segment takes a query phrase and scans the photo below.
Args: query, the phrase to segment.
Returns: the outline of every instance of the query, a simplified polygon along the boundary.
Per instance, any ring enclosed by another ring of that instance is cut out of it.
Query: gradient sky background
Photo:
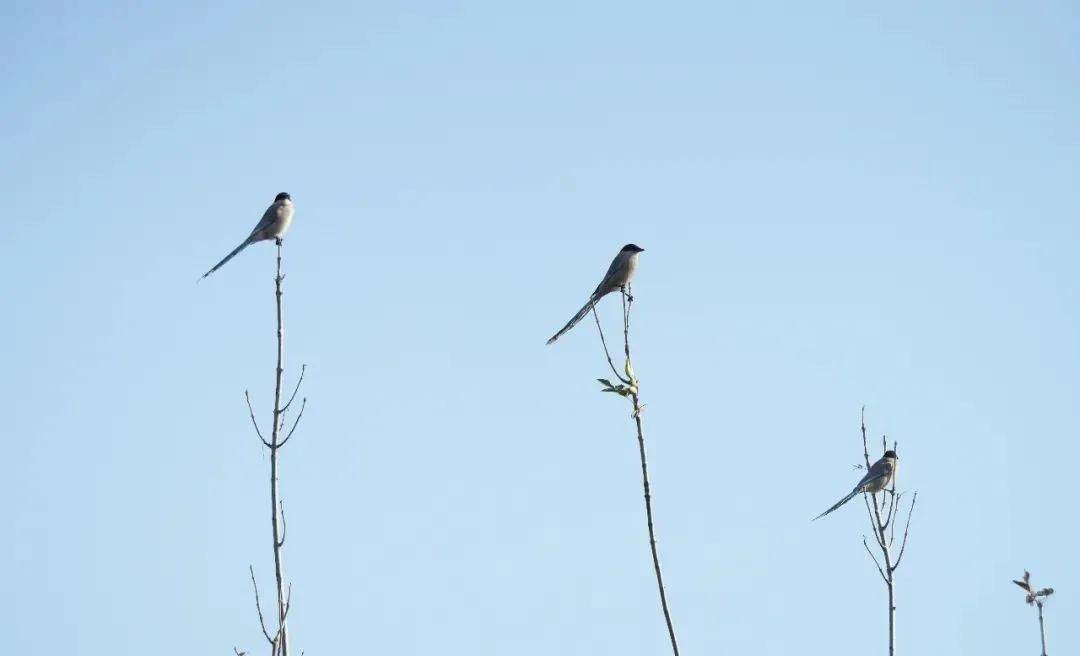
[[[866,521],[859,503],[810,523],[859,477],[858,409],[865,403],[871,431],[900,441],[902,489],[921,493],[898,586],[899,649],[905,654],[1036,654],[1036,616],[1010,581],[1027,568],[1058,591],[1046,610],[1051,654],[1080,653],[1074,454],[1080,415],[1080,192],[1080,13],[1074,3],[936,3],[915,8],[868,8],[865,3],[687,4],[446,2],[403,8],[393,3],[6,3],[0,11],[7,34],[0,47],[0,189],[7,208],[0,226],[0,288],[4,301],[4,493],[11,514],[0,530],[6,579],[0,605],[7,654],[230,654],[233,644],[263,654],[246,567],[253,562],[265,591],[271,588],[266,456],[251,432],[242,392],[250,387],[264,421],[271,398],[273,355],[272,246],[253,247],[201,285],[195,279],[242,239],[277,192],[290,191],[298,210],[285,252],[289,374],[308,363],[308,416],[282,458],[294,652],[408,655],[663,654],[668,649],[649,561],[636,448],[627,406],[594,383],[606,370],[594,328],[585,323],[551,348],[543,343],[583,301],[623,243],[642,244],[634,334],[665,574],[684,654],[854,654],[885,653],[885,592],[859,541]],[[606,299],[600,314],[614,330],[618,303]]]

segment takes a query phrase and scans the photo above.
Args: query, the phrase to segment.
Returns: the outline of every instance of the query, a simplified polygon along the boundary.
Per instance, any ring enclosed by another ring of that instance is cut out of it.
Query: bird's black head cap
[[[644,251],[644,249],[632,243],[631,243],[624,246],[621,250],[622,252],[639,253]]]
[[[883,457],[888,458],[898,459],[898,457],[897,453],[893,450],[886,450]]]
[[[275,198],[275,203],[283,200],[291,200],[291,195],[285,192],[282,192],[277,194]]]

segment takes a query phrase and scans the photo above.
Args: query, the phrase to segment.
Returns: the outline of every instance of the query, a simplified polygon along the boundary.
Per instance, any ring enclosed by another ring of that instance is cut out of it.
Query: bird
[[[546,342],[548,346],[574,327],[602,297],[614,291],[623,289],[629,284],[633,277],[637,267],[639,254],[645,250],[634,244],[630,243],[625,245],[614,258],[605,275],[585,304],[570,320],[567,324]]]
[[[273,239],[279,243],[289,228],[294,214],[294,207],[290,194],[283,192],[276,195],[274,201],[267,209],[258,223],[247,238],[243,242],[224,258],[203,275],[200,280],[205,278],[220,268],[249,245],[260,241]]]
[[[880,459],[873,464],[865,475],[847,496],[843,498],[823,513],[814,518],[814,521],[829,514],[845,504],[861,492],[876,493],[886,488],[895,477],[898,465],[898,454],[892,450],[887,450]]]

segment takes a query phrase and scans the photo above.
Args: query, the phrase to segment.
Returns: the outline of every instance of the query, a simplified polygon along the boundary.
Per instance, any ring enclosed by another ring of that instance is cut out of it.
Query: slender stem
[[[864,494],[864,498],[869,520],[882,556],[882,564],[878,565],[878,560],[870,550],[863,536],[864,546],[881,574],[887,589],[888,613],[888,656],[895,656],[896,624],[896,587],[895,572],[899,566],[906,548],[911,518],[918,492],[913,495],[909,509],[901,546],[894,560],[893,548],[896,522],[900,511],[900,503],[896,491],[896,481],[894,477],[889,488],[883,491],[883,497],[879,503],[877,495],[873,493]],[[867,470],[871,467],[865,421],[865,407],[860,416],[861,433],[864,449],[864,458]],[[883,436],[883,450],[888,448]],[[892,497],[887,503],[885,495]]]
[[[895,592],[893,582],[890,580],[888,588],[889,614],[889,656],[894,656],[895,652],[895,601],[894,596]]]
[[[605,354],[610,367],[617,379],[623,383],[628,385],[632,382],[623,377],[614,366],[611,356],[606,343],[606,339],[599,321],[594,302],[591,307],[591,311],[594,317],[598,329]]]
[[[645,442],[641,416],[642,407],[638,392],[634,391],[630,394],[633,406],[633,416],[636,427],[641,467],[647,523],[652,559],[662,608],[674,656],[679,656],[678,645],[663,580],[655,533]],[[624,348],[627,362],[630,362],[629,325],[630,308],[632,304],[632,297],[625,288],[622,290],[624,325]],[[632,376],[632,389],[637,390],[638,384],[636,376]]]
[[[279,238],[276,243],[277,247],[277,270],[275,280],[276,319],[277,333],[277,355],[276,360],[274,404],[270,445],[270,488],[272,519],[273,546],[277,599],[280,641],[279,648],[281,656],[288,656],[288,637],[286,625],[286,599],[283,578],[282,550],[283,542],[279,517],[280,509],[278,485],[278,455],[282,408],[281,407],[283,364],[284,333],[282,317],[282,287],[283,277],[281,272],[282,256],[282,242]]]
[[[1043,604],[1039,602],[1037,603],[1040,632],[1042,651],[1041,656],[1047,656],[1046,644],[1044,627],[1043,608]]]

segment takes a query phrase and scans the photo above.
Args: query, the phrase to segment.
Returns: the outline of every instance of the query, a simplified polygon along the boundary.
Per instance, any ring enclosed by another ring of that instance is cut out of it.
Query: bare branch
[[[861,407],[860,418],[860,423],[861,433],[864,449],[864,458],[866,466],[866,470],[869,471],[871,464],[869,458],[868,446],[865,419],[865,405]]]
[[[630,323],[630,315],[633,299],[628,285],[621,289],[623,310],[624,338],[624,351],[626,359],[628,380],[624,378],[616,371],[616,375],[626,384],[630,386],[628,392],[633,408],[632,417],[635,423],[640,459],[642,482],[651,555],[663,614],[674,656],[680,656],[677,639],[668,603],[659,557],[653,516],[651,488],[649,480],[646,448],[641,416],[642,405],[639,394],[636,377],[632,371],[629,335]],[[614,368],[605,343],[605,351],[610,365]],[[599,321],[597,317],[597,324],[599,329]]]
[[[260,440],[267,448],[272,448],[271,443],[265,440],[258,426],[251,403],[249,392],[245,389],[245,397],[253,425]]]
[[[282,273],[282,241],[277,239],[277,274],[275,278],[276,333],[276,357],[273,411],[273,433],[271,437],[270,459],[270,492],[272,543],[274,562],[278,626],[274,643],[275,656],[289,656],[289,636],[285,616],[285,601],[286,597],[282,559],[282,538],[279,517],[280,511],[278,485],[278,453],[284,442],[278,439],[283,425],[282,396],[282,383],[284,355],[284,327],[282,307],[282,283],[285,277]]]
[[[883,540],[879,530],[878,524],[875,520],[876,511],[876,499],[873,494],[863,492],[863,496],[872,530],[876,541],[882,550],[886,551],[887,547]],[[874,501],[875,507],[871,508],[871,500]]]
[[[249,565],[249,571],[253,585],[256,605],[261,629],[266,639],[272,646],[276,644],[275,639],[271,637],[266,626],[263,614],[261,608],[260,599],[256,579],[254,573],[253,566]]]
[[[306,364],[302,364],[301,373],[292,393],[287,403],[282,407],[281,412],[287,411],[290,407],[297,394],[300,387],[303,381],[306,370]]]
[[[871,558],[875,565],[884,582],[888,584],[889,582],[882,567],[879,563],[878,560],[869,547],[866,539],[865,534],[862,537],[863,544],[866,551]]]
[[[912,501],[909,510],[901,547],[895,563],[891,566],[891,571],[895,571],[899,566],[905,551],[907,542],[911,519],[917,498],[917,490],[913,495]]]
[[[894,544],[896,523],[894,520],[898,517],[899,510],[899,504],[902,498],[903,494],[899,494],[894,491],[891,491],[891,503],[888,517],[886,521],[889,529],[889,538],[888,542],[890,547]]]
[[[286,437],[278,444],[277,448],[279,449],[285,445],[289,440],[296,429],[303,415],[306,405],[306,397],[302,399],[302,404],[299,412],[291,428],[286,435]]]
[[[622,376],[614,366],[613,361],[610,355],[606,341],[596,310],[595,303],[591,304],[591,311],[593,315],[599,332],[606,358],[612,371],[619,380],[623,383],[628,385],[632,382]]]
[[[286,624],[285,623],[289,610],[291,607],[291,582],[288,586],[286,599],[283,606],[283,610],[280,618],[278,631],[276,632],[275,639],[275,644],[279,641],[282,633],[285,629]]]

